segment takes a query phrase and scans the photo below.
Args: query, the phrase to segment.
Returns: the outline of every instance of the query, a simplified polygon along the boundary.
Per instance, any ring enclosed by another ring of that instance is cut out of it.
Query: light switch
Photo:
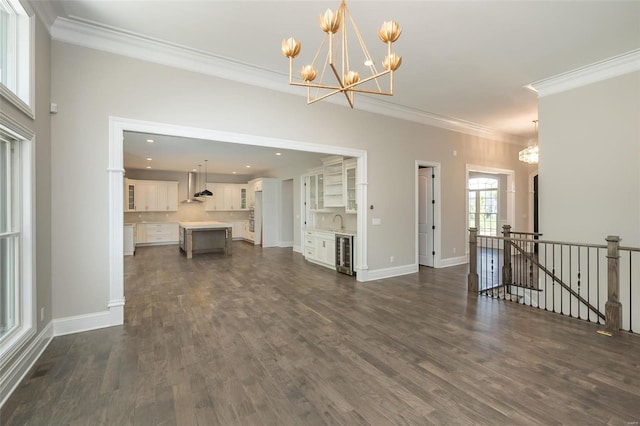
[[[379,218],[372,218],[372,225],[380,225],[381,223],[381,219]]]

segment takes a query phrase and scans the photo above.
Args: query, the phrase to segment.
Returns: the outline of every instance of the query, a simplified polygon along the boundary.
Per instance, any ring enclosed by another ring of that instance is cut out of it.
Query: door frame
[[[248,145],[290,149],[308,152],[325,153],[329,155],[339,155],[357,158],[357,234],[360,247],[357,253],[358,281],[368,281],[367,249],[367,151],[359,149],[246,134],[126,118],[113,116],[109,116],[109,161],[107,171],[108,177],[109,219],[109,280],[108,325],[118,325],[124,322],[124,262],[123,231],[124,151],[124,131],[153,133],[174,136],[211,140]]]
[[[439,268],[443,267],[442,263],[441,242],[441,208],[442,204],[441,189],[441,163],[421,160],[416,160],[414,170],[414,187],[415,222],[414,226],[415,244],[415,267],[419,269],[419,188],[419,175],[418,171],[420,167],[429,167],[433,168],[434,182],[433,186],[434,191],[433,196],[436,201],[434,211],[434,223],[435,227],[434,234],[434,249],[435,253],[433,261],[433,268]]]
[[[515,226],[515,170],[503,169],[478,165],[466,164],[465,181],[464,180],[465,188],[465,224],[468,225],[469,211],[468,182],[470,172],[475,172],[492,174],[507,175],[507,180],[506,196],[507,198],[507,224],[511,225],[513,230]],[[469,256],[469,235],[468,228],[465,228],[466,255]],[[498,217],[498,236],[501,236],[500,220]]]

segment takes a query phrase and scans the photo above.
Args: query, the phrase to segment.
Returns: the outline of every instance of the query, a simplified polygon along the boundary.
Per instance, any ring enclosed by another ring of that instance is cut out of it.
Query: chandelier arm
[[[342,26],[341,30],[342,40],[342,63],[341,61],[342,70],[343,77],[350,68],[348,50],[347,31],[347,27],[345,17],[346,13],[347,14],[351,15],[346,7],[346,3],[343,1],[341,4],[341,20]]]
[[[333,86],[321,84],[308,83],[304,82],[305,83],[298,82],[294,82],[290,84],[294,86],[299,86],[312,88],[316,89],[325,89],[334,90],[336,94],[338,92],[343,91],[342,87]]]
[[[351,88],[359,85],[363,83],[367,82],[371,80],[375,80],[378,78],[390,73],[392,71],[388,70],[386,70],[374,75],[370,76],[357,82],[347,86],[343,86],[345,90],[351,90]],[[375,93],[377,92],[372,92]]]
[[[322,71],[319,82],[319,84],[323,84],[327,68],[329,64],[330,55],[329,52],[325,58],[325,59]],[[319,96],[320,90],[319,86],[316,92],[316,97]]]
[[[369,67],[372,74],[377,74],[378,71],[374,63],[358,28],[356,23],[351,14],[349,14],[349,18],[355,34],[358,41],[361,49],[364,55],[367,60],[371,61],[372,65]],[[376,77],[375,83],[379,91],[382,92],[382,89]]]
[[[325,99],[342,91],[343,90],[337,89],[333,91],[318,97],[317,97],[310,101],[308,99],[308,103],[311,104],[321,100]]]
[[[318,57],[320,52],[326,41],[327,37],[327,35],[324,36],[322,40],[318,49],[317,50],[315,55],[311,64],[313,66],[315,63]]]
[[[348,86],[351,88],[345,88],[326,85],[310,84],[295,82],[290,85],[297,86],[306,87],[310,89],[323,89],[332,90],[329,96],[341,92],[352,92],[391,96],[394,94],[390,92],[385,92],[372,90],[368,89],[360,89],[353,86]],[[322,95],[322,98],[326,98],[328,95]]]
[[[293,84],[293,59],[291,56],[289,59],[289,83],[292,84]]]
[[[341,89],[345,94],[347,100],[352,109],[353,107],[353,100],[349,97],[348,93],[344,90],[344,85],[342,80],[341,80],[339,75],[334,65],[335,64],[330,64],[331,68],[333,71],[340,85]]]

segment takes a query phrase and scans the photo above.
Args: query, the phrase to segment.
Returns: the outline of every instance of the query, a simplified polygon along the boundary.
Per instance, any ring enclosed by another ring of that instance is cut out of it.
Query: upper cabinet
[[[206,197],[205,211],[230,211],[247,210],[247,185],[243,184],[213,183],[207,183],[206,186],[214,195]]]
[[[168,181],[153,181],[125,179],[124,203],[125,211],[149,212],[166,211],[178,211],[178,182]]]
[[[306,202],[309,210],[324,210],[324,187],[323,168],[310,170],[305,180],[307,197]]]
[[[357,163],[357,159],[351,159],[344,161],[344,175],[343,179],[344,185],[345,209],[345,213],[357,213],[356,194],[356,179]]]
[[[310,211],[321,211],[327,208],[336,208],[344,207],[345,213],[349,213],[353,214],[357,213],[356,192],[357,159],[353,158],[345,160],[339,156],[334,156],[323,159],[323,167],[310,169],[304,177],[306,202],[307,209]]]
[[[324,207],[345,207],[343,177],[343,157],[328,157],[323,162]]]

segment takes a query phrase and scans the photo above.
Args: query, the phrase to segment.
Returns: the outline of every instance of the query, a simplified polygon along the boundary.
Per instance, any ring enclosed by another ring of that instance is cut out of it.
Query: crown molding
[[[50,31],[53,39],[59,41],[168,66],[187,70],[294,95],[304,97],[304,93],[297,88],[286,84],[289,75],[206,52],[175,44],[87,21],[58,17],[53,24]],[[358,109],[457,132],[503,142],[522,144],[521,139],[475,123],[401,106],[369,97],[363,96],[358,98]],[[327,99],[328,103],[341,104],[337,99]]]
[[[640,70],[640,48],[632,51],[577,69],[531,83],[526,87],[537,92],[539,97],[548,96],[616,77],[625,74]]]
[[[51,33],[51,28],[59,14],[56,9],[56,5],[50,1],[32,0],[28,0],[24,3],[30,4],[29,5],[35,13],[41,20],[49,33]]]

